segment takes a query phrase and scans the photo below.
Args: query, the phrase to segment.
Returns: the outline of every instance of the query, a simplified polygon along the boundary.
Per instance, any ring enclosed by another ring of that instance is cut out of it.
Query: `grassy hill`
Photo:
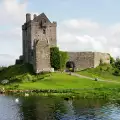
[[[119,98],[120,96],[120,84],[107,82],[95,81],[85,78],[80,78],[76,76],[72,76],[66,73],[57,72],[53,73],[39,74],[37,75],[33,74],[32,67],[32,66],[27,64],[23,64],[21,65],[16,65],[10,66],[1,70],[0,71],[0,83],[1,83],[2,80],[7,79],[10,81],[7,85],[4,85],[0,84],[0,88],[1,87],[3,87],[7,90],[43,90],[47,91],[52,90],[56,90],[58,94],[59,92],[60,94],[64,91],[65,92],[69,89],[71,93],[76,96],[92,98],[105,98],[106,96],[110,98]],[[107,68],[111,66],[107,66],[100,66],[94,69],[88,69],[80,72],[78,73],[90,76],[96,75],[107,79],[110,77],[111,78],[110,76],[111,74],[112,78],[116,77],[112,75],[112,68]],[[115,80],[119,80],[120,77],[119,77]],[[68,93],[65,95],[69,95]],[[101,67],[102,67],[102,71],[101,68]]]
[[[20,65],[16,65],[10,66],[7,68],[3,69],[0,73],[0,82],[5,79],[7,79],[11,82],[7,85],[5,85],[9,88],[10,87],[14,88],[14,86],[18,85],[18,88],[16,89],[64,89],[81,88],[96,88],[107,87],[111,87],[120,86],[120,85],[111,83],[101,82],[92,81],[88,79],[84,78],[80,78],[75,76],[68,75],[67,73],[53,73],[39,74],[37,75],[33,74],[32,70],[32,66],[28,64],[24,64]],[[94,72],[94,75],[97,75],[101,77],[101,74],[104,78],[104,76],[111,75],[107,69],[106,67],[102,67],[103,70],[104,68],[104,72],[100,72],[100,68],[99,67],[94,69],[90,69],[83,71],[80,72],[80,74],[89,75],[87,76],[92,76]]]
[[[120,76],[116,76],[113,74],[115,69],[115,67],[114,69],[111,65],[107,64],[109,65],[105,64],[107,65],[103,64],[105,65],[101,65],[95,68],[91,68],[83,70],[79,72],[76,72],[79,74],[91,77],[95,78],[96,77],[104,80],[108,80],[119,81],[120,83]]]

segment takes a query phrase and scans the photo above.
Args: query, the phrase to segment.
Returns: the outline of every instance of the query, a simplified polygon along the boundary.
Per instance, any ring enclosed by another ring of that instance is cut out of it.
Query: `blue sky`
[[[57,43],[61,50],[74,51],[88,51],[107,52],[111,54],[111,55],[115,57],[120,56],[120,41],[119,43],[120,37],[120,0],[0,0],[0,15],[1,13],[0,22],[0,65],[7,65],[14,64],[16,58],[18,58],[22,53],[22,39],[21,26],[25,21],[25,14],[29,12],[33,15],[35,13],[39,14],[43,12],[48,16],[51,21],[57,21],[58,26],[57,27]]]
[[[41,12],[45,12],[47,14],[52,16],[52,18],[58,21],[61,20],[75,18],[85,18],[92,19],[96,21],[101,22],[104,24],[112,23],[120,21],[120,4],[120,0],[38,0],[32,1],[34,0],[29,0],[29,4],[28,11],[33,12],[39,11]]]

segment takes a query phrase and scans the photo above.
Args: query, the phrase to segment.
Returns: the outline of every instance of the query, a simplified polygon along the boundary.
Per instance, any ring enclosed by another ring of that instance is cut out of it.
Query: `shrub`
[[[68,56],[67,52],[59,51],[59,48],[57,47],[53,47],[51,48],[50,49],[50,58],[51,68],[52,66],[55,70],[64,69],[68,58]]]
[[[67,59],[68,61],[68,56],[67,52],[60,51],[59,54],[60,52],[60,69],[64,69],[66,65]]]
[[[120,58],[117,58],[115,62],[115,68],[119,69],[120,71]]]
[[[100,69],[101,72],[103,70],[101,66]]]
[[[56,70],[60,69],[60,59],[59,48],[57,47],[54,47],[50,48],[50,59],[51,67],[52,67]]]
[[[103,61],[104,60],[100,59],[100,65],[103,65]]]
[[[120,70],[116,68],[113,73],[113,75],[120,76]]]
[[[0,84],[3,84],[4,85],[9,83],[9,80],[4,80],[0,82],[2,83]]]
[[[33,76],[27,73],[28,74],[24,74],[22,78],[23,82],[28,82],[33,80]]]
[[[110,57],[110,63],[112,66],[115,62],[114,58],[111,56]]]

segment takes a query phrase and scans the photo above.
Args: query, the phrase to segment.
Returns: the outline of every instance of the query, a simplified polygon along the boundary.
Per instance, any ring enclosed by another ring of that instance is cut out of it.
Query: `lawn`
[[[37,80],[36,82],[23,82],[19,83],[19,87],[16,89],[75,89],[79,88],[77,89],[86,88],[113,88],[120,87],[120,84],[111,83],[105,82],[93,81],[85,78],[81,78],[74,76],[69,75],[65,73],[52,73],[50,76],[44,77],[44,79]],[[8,87],[12,87],[17,84],[15,83],[11,84],[13,85],[6,86]]]
[[[96,77],[104,80],[116,81],[120,82],[120,76],[117,76],[113,75],[113,68],[109,65],[104,65],[102,66],[103,65],[99,66],[96,68],[92,68],[80,71],[81,72],[77,72],[78,74],[91,77],[94,78]]]
[[[7,90],[13,90],[14,93],[14,90],[42,90],[44,91],[39,93],[42,94],[44,94],[45,90],[47,94],[54,94],[54,90],[56,91],[55,95],[64,95],[61,93],[66,93],[64,94],[67,98],[68,95],[73,96],[87,98],[107,98],[105,97],[112,99],[120,98],[120,84],[114,83],[105,82],[95,81],[88,79],[84,78],[80,78],[76,76],[72,76],[66,73],[54,72],[56,73],[49,73],[36,75],[28,68],[32,68],[28,65],[13,65],[15,66],[10,66],[1,71],[0,72],[0,82],[5,79],[7,79],[9,80],[9,84],[7,85],[0,85],[0,87],[4,87]],[[99,68],[85,70],[77,73],[79,73],[87,76],[98,75],[99,77],[103,77],[104,79],[113,74],[110,74],[107,70],[103,70],[102,70],[101,74],[99,70],[101,68],[97,67]],[[102,73],[105,71],[106,75]],[[119,81],[119,77],[118,79],[114,79]],[[47,92],[50,90],[51,90],[51,92]],[[113,77],[112,75],[111,79]],[[36,93],[35,91],[34,95]]]
[[[15,66],[10,66],[7,68],[6,68],[0,72],[0,81],[2,81],[4,79],[9,79],[10,83],[11,84],[5,85],[6,88],[17,89],[77,89],[86,88],[90,89],[97,88],[113,88],[120,87],[120,84],[110,83],[107,82],[93,81],[89,79],[84,78],[80,78],[75,76],[68,75],[67,73],[59,73],[61,72],[42,74],[36,75],[32,73],[31,68],[32,70],[31,66],[27,65],[13,65]],[[94,69],[90,69],[79,72],[81,74],[83,74],[87,76],[91,76],[94,74],[96,74],[101,77],[106,76],[107,78],[107,75],[103,74],[103,72],[102,73],[102,76],[98,67]],[[103,71],[105,71],[106,70],[105,74],[111,75],[106,69],[105,67]],[[114,79],[117,80],[119,79]]]

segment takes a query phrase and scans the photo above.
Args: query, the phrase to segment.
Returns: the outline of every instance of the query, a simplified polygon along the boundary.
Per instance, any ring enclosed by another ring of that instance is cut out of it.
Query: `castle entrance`
[[[67,71],[69,71],[74,72],[75,70],[75,63],[73,61],[69,61],[66,63],[66,67]]]

